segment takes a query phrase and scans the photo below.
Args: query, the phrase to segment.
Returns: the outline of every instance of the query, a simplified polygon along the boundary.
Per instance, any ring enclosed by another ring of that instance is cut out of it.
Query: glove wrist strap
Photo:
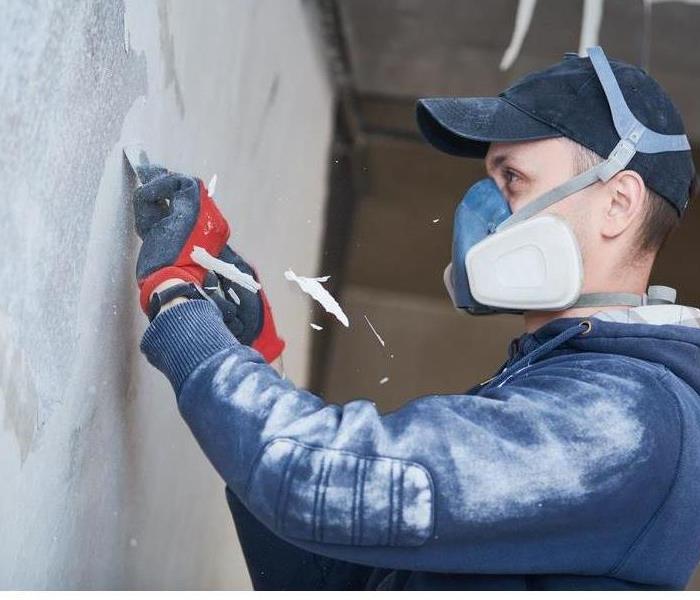
[[[154,293],[150,302],[148,315],[149,321],[153,321],[160,311],[162,306],[176,298],[198,299],[209,300],[205,293],[195,284],[191,283],[185,283],[177,284],[167,288],[163,291]]]
[[[201,284],[200,278],[187,269],[180,267],[170,266],[158,270],[139,282],[140,292],[140,304],[144,313],[148,314],[151,295],[160,284],[169,279],[181,279],[187,282]]]

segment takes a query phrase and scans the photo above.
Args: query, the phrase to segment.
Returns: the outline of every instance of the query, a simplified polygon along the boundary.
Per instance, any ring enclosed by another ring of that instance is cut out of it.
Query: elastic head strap
[[[634,146],[622,139],[610,154],[606,160],[576,176],[540,196],[502,222],[495,230],[499,231],[526,220],[550,206],[571,195],[599,181],[606,182],[614,175],[625,168],[635,153]]]
[[[601,163],[594,167],[583,172],[540,196],[499,224],[496,229],[497,232],[528,219],[543,210],[568,196],[573,194],[587,187],[600,180],[600,173],[605,163]]]
[[[637,151],[645,153],[654,153],[690,150],[690,145],[686,135],[682,134],[676,135],[661,134],[648,128],[636,119],[626,102],[610,65],[601,47],[597,46],[588,49],[588,55],[601,84],[609,105],[616,131],[622,140],[628,140],[635,146]]]
[[[620,292],[621,293],[590,293],[582,294],[577,301],[569,308],[590,307],[613,306],[628,306],[637,307],[645,304],[645,296],[637,294]]]
[[[620,292],[610,292],[590,293],[582,294],[576,302],[568,308],[612,306],[630,306],[635,307],[649,305],[674,304],[676,299],[676,290],[666,286],[654,285],[649,287],[646,294],[641,295],[632,293]]]
[[[625,169],[637,151],[652,153],[689,150],[690,146],[686,135],[667,135],[650,130],[634,117],[626,102],[608,61],[601,47],[597,46],[588,49],[589,57],[602,87],[609,105],[615,128],[621,139],[609,155],[606,160],[561,184],[536,199],[501,223],[495,230],[499,231],[524,221],[559,201],[599,181],[606,182],[617,173]]]

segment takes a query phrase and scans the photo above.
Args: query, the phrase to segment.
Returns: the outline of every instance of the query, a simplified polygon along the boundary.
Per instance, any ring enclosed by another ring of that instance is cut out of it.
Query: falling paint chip
[[[239,270],[236,266],[211,256],[205,249],[195,245],[190,255],[190,257],[193,261],[208,270],[213,271],[252,292],[257,293],[261,286],[252,276]]]
[[[210,197],[214,197],[217,181],[217,174],[214,174],[210,180],[208,185],[207,187],[209,194]]]
[[[310,326],[315,330],[322,330],[323,328],[323,327],[319,325],[314,323],[310,323]]]
[[[227,291],[228,294],[234,302],[235,304],[240,305],[241,301],[239,297],[233,289],[233,288],[229,287]]]
[[[377,338],[383,347],[385,346],[385,342],[379,334],[366,315],[363,315],[367,323],[371,329],[374,334]]]
[[[382,385],[388,382],[389,381],[389,377],[384,376],[379,382],[380,385]]]
[[[509,45],[506,49],[500,63],[499,67],[501,71],[505,71],[509,69],[515,61],[520,53],[524,41],[527,35],[536,5],[537,0],[519,0],[515,20],[514,28]]]
[[[331,295],[320,283],[325,282],[331,277],[327,276],[312,278],[308,277],[298,276],[289,268],[284,274],[285,278],[290,281],[295,281],[303,291],[309,295],[323,306],[326,311],[334,315],[345,327],[349,327],[349,322],[348,318],[336,300]]]
[[[438,223],[440,220],[439,216],[438,218],[433,219],[432,222],[434,224]]]

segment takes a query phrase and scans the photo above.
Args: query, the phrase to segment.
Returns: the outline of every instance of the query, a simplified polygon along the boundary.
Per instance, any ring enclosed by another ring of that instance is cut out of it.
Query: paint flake
[[[208,270],[213,271],[237,284],[254,293],[261,289],[261,285],[250,275],[241,271],[234,265],[221,260],[210,255],[205,249],[195,245],[190,255],[190,257],[194,262]]]
[[[325,282],[331,277],[327,276],[312,278],[308,277],[298,276],[289,268],[284,274],[285,278],[290,281],[295,281],[303,291],[309,295],[323,306],[326,311],[334,315],[345,327],[349,327],[349,320],[348,318],[338,303],[331,295],[320,283]]]
[[[241,301],[239,297],[233,289],[233,288],[229,287],[227,291],[227,292],[236,305],[240,305]]]
[[[214,174],[210,180],[207,189],[209,193],[209,196],[213,198],[214,197],[217,181],[217,174]]]
[[[379,382],[380,385],[382,385],[388,382],[389,381],[389,377],[385,376]]]
[[[516,15],[514,28],[509,45],[505,51],[500,63],[499,67],[501,71],[505,71],[509,69],[515,61],[520,53],[523,43],[528,32],[534,11],[536,6],[537,0],[519,0]]]
[[[310,323],[310,326],[315,330],[322,330],[323,328],[323,327],[319,325],[314,323]]]
[[[440,220],[439,216],[438,218],[433,219],[432,222],[434,224],[438,223]]]
[[[124,45],[124,48],[127,55],[130,50],[130,34],[129,30],[127,26],[127,11],[125,8],[123,16]]]
[[[379,334],[366,315],[363,315],[367,323],[371,329],[374,334],[377,338],[383,347],[385,346],[385,342]]]

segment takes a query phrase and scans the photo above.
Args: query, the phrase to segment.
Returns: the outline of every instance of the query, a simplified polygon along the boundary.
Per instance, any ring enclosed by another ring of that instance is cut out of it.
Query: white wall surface
[[[332,122],[332,92],[309,12],[300,0],[59,0],[39,2],[0,0],[0,173],[4,193],[0,208],[0,419],[0,588],[246,588],[250,585],[220,481],[179,416],[171,388],[137,350],[146,322],[138,307],[134,272],[137,248],[122,145],[142,139],[154,160],[205,179],[218,174],[216,197],[232,226],[234,247],[258,268],[288,348],[284,359],[288,376],[303,386],[309,345],[309,300],[281,276],[288,266],[303,275],[317,274],[328,148]]]

